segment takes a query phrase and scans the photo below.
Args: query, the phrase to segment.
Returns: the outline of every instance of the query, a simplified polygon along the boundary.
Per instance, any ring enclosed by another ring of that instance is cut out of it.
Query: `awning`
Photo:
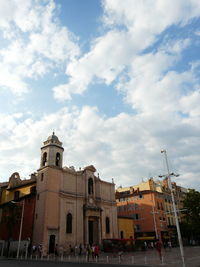
[[[136,240],[155,240],[155,237],[153,236],[145,236],[141,237],[137,237]]]

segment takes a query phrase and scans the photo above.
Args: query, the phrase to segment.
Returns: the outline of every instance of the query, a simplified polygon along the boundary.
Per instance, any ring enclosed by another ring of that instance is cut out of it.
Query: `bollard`
[[[38,255],[36,255],[36,261],[38,259]]]
[[[121,263],[121,256],[118,256],[119,263]]]
[[[30,258],[32,261],[32,255],[31,253]]]
[[[161,260],[161,264],[164,265],[164,257],[162,255]]]
[[[144,260],[145,266],[147,263],[147,259],[145,255]]]
[[[98,259],[97,256],[96,256],[95,260],[97,263]]]
[[[70,260],[70,254],[69,256],[69,262]]]
[[[107,263],[109,263],[109,257],[107,255]]]
[[[48,253],[47,259],[49,262],[49,255]]]
[[[63,253],[61,256],[61,261],[63,261]]]
[[[131,259],[132,264],[134,264],[134,256],[132,256]]]

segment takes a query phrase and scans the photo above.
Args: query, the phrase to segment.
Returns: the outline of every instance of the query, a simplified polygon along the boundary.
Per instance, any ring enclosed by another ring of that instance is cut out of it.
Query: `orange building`
[[[118,212],[118,216],[130,216],[134,219],[135,229],[135,238],[138,240],[153,241],[159,238],[164,242],[169,239],[167,221],[165,209],[165,201],[164,196],[161,190],[161,186],[155,182],[151,178],[146,182],[142,183],[138,185],[127,188],[118,188],[116,192],[116,197]]]

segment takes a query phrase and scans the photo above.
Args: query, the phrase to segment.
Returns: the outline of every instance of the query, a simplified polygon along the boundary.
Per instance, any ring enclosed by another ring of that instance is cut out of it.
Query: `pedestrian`
[[[162,259],[162,253],[161,248],[162,250],[162,245],[160,241],[159,242],[159,238],[156,242],[156,245],[155,246],[160,258],[161,261]]]
[[[82,253],[82,244],[80,242],[79,249],[79,254],[81,257]]]
[[[90,257],[91,253],[91,248],[89,244],[86,245],[86,249],[87,261],[89,262]]]
[[[98,261],[99,257],[99,252],[100,250],[98,244],[96,244],[94,250],[94,255],[95,259],[97,259]]]
[[[93,244],[91,248],[92,252],[92,258],[94,261],[95,253],[95,245]]]
[[[74,251],[71,245],[69,245],[69,253],[72,257]]]
[[[171,252],[172,245],[170,239],[168,242],[168,247]]]
[[[56,244],[55,247],[54,251],[56,258],[58,255],[58,244]]]

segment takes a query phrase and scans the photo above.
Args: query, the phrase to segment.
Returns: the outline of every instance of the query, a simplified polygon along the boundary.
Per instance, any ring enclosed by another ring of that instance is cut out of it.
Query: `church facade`
[[[41,160],[40,167],[37,174],[37,192],[35,208],[34,228],[33,237],[33,244],[42,244],[44,253],[53,253],[56,245],[66,251],[70,246],[91,244],[96,243],[100,244],[104,238],[118,238],[117,214],[117,210],[115,198],[115,187],[114,183],[110,183],[102,180],[95,174],[96,170],[93,165],[88,166],[81,170],[76,170],[72,167],[63,167],[63,155],[64,149],[57,136],[53,133],[44,143],[41,149]]]

